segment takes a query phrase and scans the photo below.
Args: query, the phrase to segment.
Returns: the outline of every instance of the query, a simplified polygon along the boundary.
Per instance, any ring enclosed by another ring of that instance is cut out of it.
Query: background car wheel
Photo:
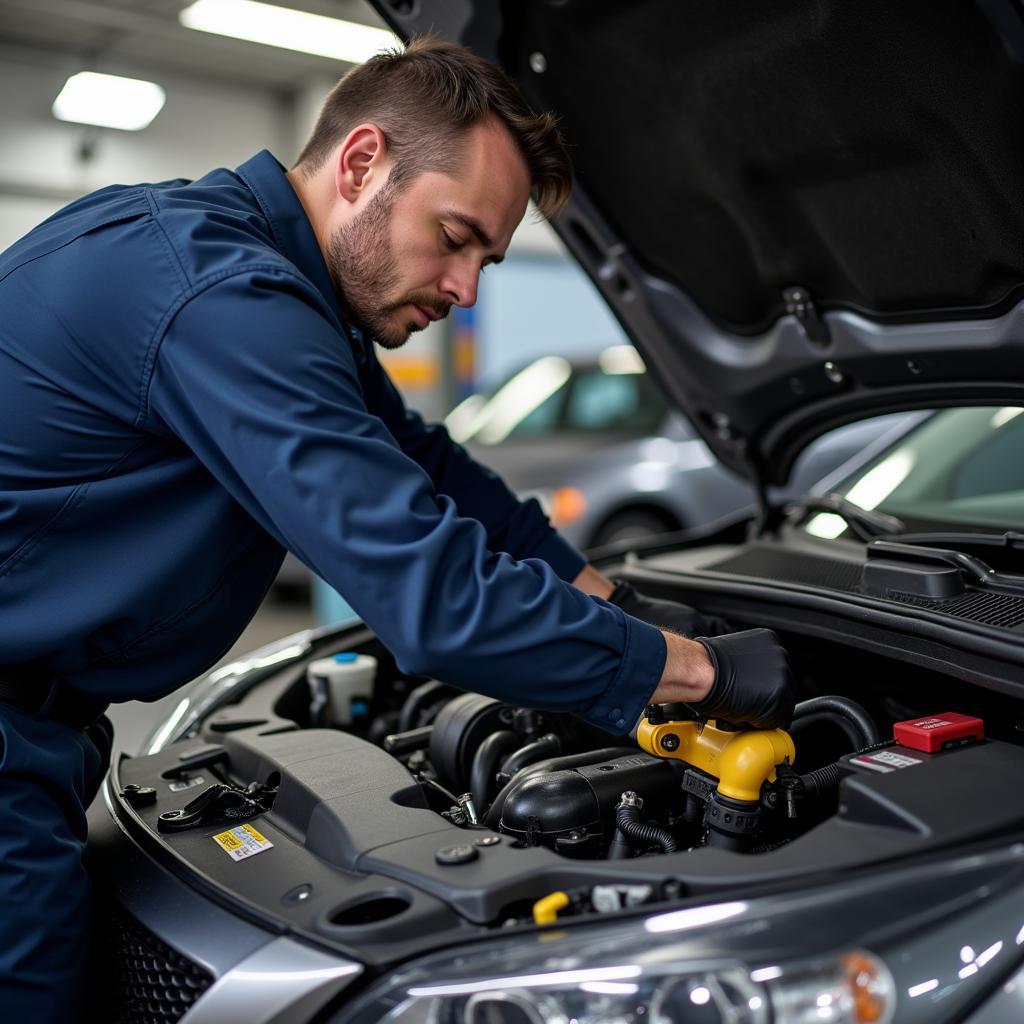
[[[595,533],[591,546],[595,547],[618,542],[645,540],[656,535],[680,529],[680,524],[669,515],[652,509],[638,508],[623,510],[612,515]]]

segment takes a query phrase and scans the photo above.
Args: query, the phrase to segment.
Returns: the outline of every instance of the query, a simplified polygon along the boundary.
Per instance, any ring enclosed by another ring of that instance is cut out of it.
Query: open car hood
[[[966,2],[801,0],[770,4],[600,0],[375,0],[378,11],[403,38],[430,31],[463,43],[505,67],[537,109],[553,109],[560,117],[577,173],[573,198],[553,226],[602,293],[670,398],[687,414],[723,463],[764,483],[783,484],[798,453],[815,437],[840,423],[899,409],[993,402],[1024,404],[1024,93],[1024,15],[1016,0]]]

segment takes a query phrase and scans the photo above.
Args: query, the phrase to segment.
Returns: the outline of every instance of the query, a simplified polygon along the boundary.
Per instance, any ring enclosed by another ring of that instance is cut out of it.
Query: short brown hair
[[[532,183],[531,197],[544,215],[551,218],[565,202],[572,186],[571,164],[553,114],[533,114],[514,83],[496,66],[463,47],[428,35],[411,40],[406,50],[380,53],[345,74],[327,97],[312,134],[294,166],[308,176],[320,169],[336,145],[357,125],[369,121],[383,130],[394,165],[389,181],[399,189],[425,170],[456,174],[463,138],[469,128],[494,116],[508,128],[528,168]]]

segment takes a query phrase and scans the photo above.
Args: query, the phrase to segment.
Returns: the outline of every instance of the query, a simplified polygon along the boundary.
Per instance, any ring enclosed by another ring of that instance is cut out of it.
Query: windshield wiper
[[[937,599],[959,596],[967,586],[992,593],[1001,593],[1019,597],[1024,595],[1024,575],[998,572],[978,557],[959,550],[923,546],[877,539],[869,543],[867,551],[868,560],[862,581],[865,591],[884,594],[891,590],[914,592],[921,588],[921,596]],[[902,576],[898,582],[893,573]],[[945,574],[935,570],[945,568]]]
[[[859,540],[866,543],[878,537],[904,534],[907,526],[897,517],[871,510],[866,510],[853,503],[837,492],[830,492],[822,495],[808,495],[786,506],[786,513],[803,521],[809,513],[828,513],[837,515],[845,521],[850,532]]]
[[[1000,533],[988,532],[927,531],[907,533],[901,539],[902,543],[936,547],[953,548],[977,546],[1000,548],[1010,551],[1024,551],[1024,533],[1013,530],[1006,530]]]

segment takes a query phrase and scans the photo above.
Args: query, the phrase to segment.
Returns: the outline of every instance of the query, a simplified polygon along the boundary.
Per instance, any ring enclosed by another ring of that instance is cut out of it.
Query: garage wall
[[[608,346],[627,343],[626,336],[595,288],[576,264],[558,253],[527,249],[515,251],[499,270],[483,275],[479,292],[478,384],[485,390],[491,389],[512,373],[538,357],[555,352],[572,359],[595,356]]]
[[[176,78],[165,73],[149,74],[139,68],[103,67],[104,71],[155,80],[167,91],[167,103],[150,127],[139,133],[97,129],[93,158],[83,160],[79,151],[90,130],[53,119],[49,107],[69,74],[79,69],[69,63],[40,66],[8,59],[0,62],[0,248],[6,247],[39,221],[75,197],[110,183],[162,180],[172,177],[195,177],[218,165],[235,166],[264,146],[285,162],[292,158],[297,148],[293,102],[270,93],[228,88],[222,85]]]

